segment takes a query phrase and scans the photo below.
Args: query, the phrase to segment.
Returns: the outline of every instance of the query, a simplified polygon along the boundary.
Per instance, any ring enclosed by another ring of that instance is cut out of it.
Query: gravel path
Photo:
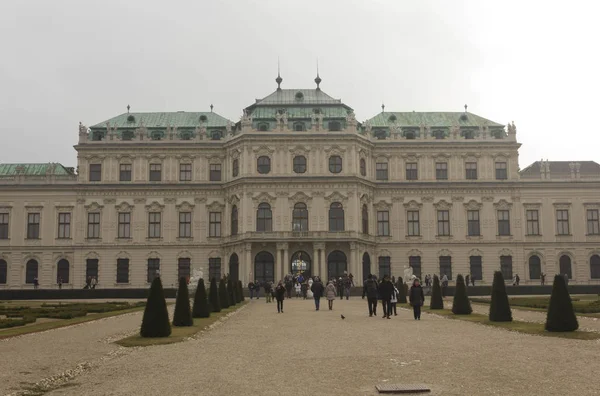
[[[71,386],[51,391],[49,395],[130,395],[134,394],[153,395],[175,394],[180,395],[376,395],[374,386],[379,383],[425,383],[432,387],[432,395],[587,395],[598,394],[597,356],[600,349],[600,341],[578,341],[526,335],[426,314],[421,321],[414,321],[409,310],[398,310],[398,316],[388,320],[366,315],[366,301],[356,298],[349,301],[336,301],[333,313],[325,309],[316,313],[310,301],[286,301],[285,314],[276,314],[276,305],[254,300],[227,320],[197,339],[171,345],[131,349],[114,359],[107,359],[72,379]],[[69,348],[69,352],[80,356],[97,348],[112,348],[91,339],[94,348]],[[66,342],[67,338],[57,334],[54,342]],[[341,312],[347,317],[344,321],[340,317]]]

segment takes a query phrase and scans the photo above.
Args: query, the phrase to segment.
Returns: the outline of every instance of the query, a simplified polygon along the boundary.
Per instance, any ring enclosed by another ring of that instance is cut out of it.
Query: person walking
[[[472,286],[475,286],[475,280],[476,280],[474,276],[471,276],[471,280]]]
[[[319,311],[320,307],[320,300],[324,293],[325,288],[324,287],[319,277],[316,277],[312,284],[311,289],[312,294],[313,292],[313,296],[315,304],[316,311]]]
[[[280,281],[275,289],[275,293],[277,304],[277,309],[278,313],[283,313],[283,302],[285,298],[286,290],[284,286],[282,281]]]
[[[295,285],[296,297],[297,298],[299,298],[301,295],[301,286],[299,282],[297,281]]]
[[[363,289],[363,300],[366,295],[368,304],[369,317],[376,316],[377,304],[377,293],[378,285],[372,274],[369,274],[364,284]]]
[[[264,291],[266,303],[268,303],[272,302],[272,288],[273,286],[271,282],[265,282],[264,285]]]
[[[91,276],[88,276],[86,279],[86,287],[85,285],[84,289],[91,289],[91,278],[92,280]]]
[[[349,299],[351,288],[353,286],[353,282],[352,277],[348,276],[345,276],[343,279],[344,295],[345,293],[346,300],[350,300]]]
[[[399,292],[398,289],[394,283],[392,282],[393,287],[393,292],[391,300],[391,309],[393,312],[395,317],[396,315],[397,317],[397,305]]]
[[[545,277],[546,277],[545,273],[541,273],[540,278],[542,287],[544,284],[545,286]]]
[[[331,281],[330,281],[325,289],[325,294],[328,301],[328,306],[330,311],[331,310],[333,309],[333,303],[336,297],[336,291],[335,287]]]
[[[470,276],[468,273],[465,277],[465,285],[468,287],[470,284]]]
[[[418,279],[415,279],[411,288],[409,292],[409,301],[413,308],[414,318],[416,320],[420,320],[421,312],[421,307],[424,303],[424,295],[423,290]]]
[[[97,282],[97,278],[95,275],[93,278],[92,276],[91,285],[92,289],[95,289],[97,285],[98,281]]]
[[[379,286],[379,289],[382,302],[383,312],[383,318],[390,319],[391,311],[391,300],[393,292],[394,287],[392,283],[391,283],[387,274],[385,274],[381,283]]]
[[[443,274],[441,281],[441,285],[442,297],[445,298],[447,294],[447,289],[449,281],[448,276],[445,274]]]
[[[313,280],[313,278],[309,278],[307,283],[306,294],[307,298],[309,299],[313,299],[314,297],[312,290]]]
[[[259,299],[260,291],[261,287],[261,283],[257,280],[255,280],[254,283],[254,287],[256,299]]]
[[[255,285],[253,281],[251,281],[248,283],[248,287],[250,295],[250,299],[252,300],[254,296],[254,291]]]
[[[62,277],[59,276],[57,282],[59,291],[61,288],[62,290],[62,286],[63,282]]]
[[[291,299],[292,295],[292,291],[294,287],[294,283],[292,275],[288,274],[285,279],[285,287],[288,299]]]
[[[35,278],[34,276],[33,283],[34,289],[38,289],[39,285],[39,281],[37,275]]]

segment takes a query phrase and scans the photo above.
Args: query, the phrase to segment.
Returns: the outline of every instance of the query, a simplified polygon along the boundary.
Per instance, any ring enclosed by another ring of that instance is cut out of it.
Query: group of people
[[[366,296],[368,304],[369,317],[377,316],[377,310],[378,300],[381,300],[383,313],[382,319],[390,319],[393,311],[394,316],[397,316],[397,304],[400,293],[399,288],[404,292],[404,285],[396,283],[390,280],[387,274],[383,276],[381,282],[378,282],[376,276],[369,274],[363,286],[363,300]],[[409,291],[408,295],[410,304],[413,308],[414,320],[420,320],[421,314],[421,307],[424,303],[425,299],[423,289],[418,278],[415,278]]]

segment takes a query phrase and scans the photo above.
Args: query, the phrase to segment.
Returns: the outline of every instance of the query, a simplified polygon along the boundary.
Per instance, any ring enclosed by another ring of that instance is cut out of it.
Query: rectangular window
[[[9,214],[7,213],[0,213],[0,239],[8,239],[9,237]]]
[[[512,261],[512,256],[500,256],[500,260],[501,270],[504,280],[510,280],[513,278]]]
[[[27,239],[39,239],[40,237],[40,213],[28,213],[27,235]]]
[[[71,218],[71,213],[59,213],[58,216],[58,238],[62,239],[66,239],[71,238],[70,232]]]
[[[178,279],[184,278],[189,281],[189,280],[191,273],[191,259],[189,258],[179,258],[178,261]]]
[[[148,236],[150,238],[160,238],[161,236],[161,213],[159,212],[150,212],[149,215],[149,226],[148,231],[149,229]]]
[[[117,259],[117,264],[116,283],[129,283],[129,259],[123,258],[119,259]]]
[[[557,234],[560,235],[569,235],[569,219],[568,210],[564,210],[562,209],[556,211],[557,225]]]
[[[221,212],[210,212],[209,215],[209,237],[220,237],[221,235]]]
[[[383,276],[386,275],[390,276],[391,274],[391,258],[388,256],[379,256],[378,259],[379,275],[379,279],[383,279]]]
[[[506,180],[507,178],[507,163],[505,162],[496,162],[495,165],[496,180]]]
[[[150,181],[161,181],[162,175],[161,177],[162,172],[162,168],[161,164],[150,164],[149,182]]]
[[[511,235],[510,234],[510,212],[507,210],[499,210],[497,211],[498,221],[498,235],[505,236]]]
[[[388,163],[376,163],[376,179],[379,180],[388,180]]]
[[[468,224],[467,222],[468,230],[468,236],[480,236],[480,224],[479,211],[477,210],[470,210],[468,211],[467,212],[467,216]]]
[[[526,212],[527,230],[527,235],[540,235],[539,226],[539,214],[538,210],[527,210]]]
[[[88,227],[87,238],[89,239],[93,239],[100,238],[100,213],[88,213]]]
[[[160,276],[160,259],[156,258],[150,258],[149,260],[148,258],[147,273],[147,283],[153,283],[151,282],[155,279],[153,278]]]
[[[99,270],[98,272],[99,265],[99,260],[97,259],[86,259],[86,279],[90,278],[96,278],[97,281],[98,279]]]
[[[466,179],[469,180],[477,180],[478,176],[477,171],[477,163],[475,162],[467,162],[465,166],[466,170]]]
[[[209,278],[210,280],[215,279],[218,281],[221,277],[221,258],[217,257],[219,258],[209,258]]]
[[[90,164],[89,167],[89,181],[101,181],[101,179],[102,171],[101,173],[102,165],[100,164]]]
[[[480,256],[470,256],[469,260],[470,262],[470,275],[472,279],[477,280],[482,280],[482,257]]]
[[[191,212],[180,212],[179,215],[179,237],[182,238],[190,238],[191,236],[191,216],[192,216]]]
[[[450,236],[450,228],[449,211],[447,210],[438,210],[437,212],[438,226],[438,236]]]
[[[221,164],[210,164],[210,171],[209,180],[212,181],[221,181]]]
[[[418,180],[418,164],[416,163],[406,163],[406,180]]]
[[[408,236],[420,236],[420,228],[419,215],[419,211],[407,211]]]
[[[437,162],[436,165],[436,180],[447,180],[448,178],[448,167],[447,162]]]
[[[130,234],[131,226],[131,213],[127,212],[123,212],[118,214],[118,238],[126,239],[131,238],[131,232]]]
[[[380,236],[389,236],[390,234],[389,221],[389,211],[379,211],[377,212],[378,234]]]
[[[412,268],[413,269],[413,273],[417,278],[421,279],[422,274],[421,263],[421,257],[419,256],[410,256],[409,259],[409,264]],[[404,280],[405,282],[408,280]]]
[[[600,229],[599,210],[597,209],[588,209],[587,212],[587,231],[588,235],[599,235],[600,233]]]
[[[119,180],[124,182],[131,181],[132,179],[132,165],[130,164],[120,164],[119,176]]]
[[[190,164],[180,164],[180,181],[191,181],[192,179],[192,165]]]
[[[439,259],[440,273],[440,277],[443,277],[443,274],[447,276],[448,280],[452,280],[452,271],[451,260],[451,256],[440,256]]]

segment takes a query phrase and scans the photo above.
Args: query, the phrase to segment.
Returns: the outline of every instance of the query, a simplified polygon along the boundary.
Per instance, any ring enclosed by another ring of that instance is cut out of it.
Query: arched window
[[[404,135],[407,140],[412,140],[416,139],[416,135],[414,131],[406,131]]]
[[[371,262],[369,254],[366,251],[363,255],[362,262],[362,272],[363,270],[362,276],[362,280],[366,280],[371,273]]]
[[[540,279],[541,275],[541,261],[538,255],[532,255],[529,259],[529,271],[530,279],[534,280],[535,279]]]
[[[238,210],[236,205],[233,205],[231,211],[231,235],[237,235],[238,233]]]
[[[365,177],[367,173],[366,164],[366,160],[363,158],[361,158],[360,161],[360,172],[361,176]]]
[[[306,204],[302,203],[296,203],[293,210],[293,216],[292,231],[297,232],[301,232],[308,231],[308,212]]]
[[[297,251],[292,255],[291,260],[291,273],[296,275],[301,273],[306,280],[311,276],[311,259],[307,252],[301,251]]]
[[[590,269],[591,279],[600,279],[600,256],[598,255],[594,255],[590,257]],[[1,275],[1,265],[0,267],[0,277]]]
[[[38,262],[34,259],[30,259],[26,264],[26,283],[28,284],[32,284],[34,283],[34,279],[38,278]]]
[[[293,124],[294,131],[304,131],[306,130],[305,125],[303,122],[297,122]]]
[[[369,234],[369,225],[368,212],[368,208],[366,204],[365,203],[362,207],[362,233],[365,234]]]
[[[239,279],[239,259],[237,254],[233,253],[230,257],[229,264],[229,277],[236,283]]]
[[[474,139],[475,137],[475,132],[472,130],[462,130],[461,132],[462,136],[466,139]]]
[[[70,266],[69,261],[65,259],[61,259],[57,264],[57,278],[56,280],[58,284],[60,279],[61,283],[67,284],[71,282],[69,280],[70,274]]]
[[[262,251],[256,255],[254,268],[255,270],[255,280],[259,281],[261,284],[268,281],[273,282],[274,280],[274,258],[272,254],[266,251]]]
[[[256,228],[258,232],[272,232],[272,213],[270,205],[267,203],[262,203],[258,205],[257,216],[257,224]]]
[[[258,130],[261,131],[268,131],[269,129],[269,125],[266,123],[260,123],[258,126]]]
[[[301,156],[295,156],[293,160],[293,169],[295,173],[305,173],[306,171],[307,165],[307,161],[305,157],[300,155]]]
[[[335,232],[338,231],[344,231],[344,211],[343,206],[340,202],[335,202],[330,205],[329,216],[329,231]]]
[[[7,274],[8,268],[6,260],[0,259],[0,284],[6,284],[7,282]]]
[[[257,160],[257,167],[258,173],[263,174],[267,174],[270,172],[271,168],[271,162],[269,157],[267,156],[260,156]]]
[[[339,155],[334,155],[329,158],[329,168],[330,172],[336,174],[341,172],[342,170],[342,159]]]
[[[232,177],[237,177],[239,174],[239,161],[238,159],[234,159],[232,163]]]
[[[347,256],[342,252],[337,250],[330,253],[328,257],[328,279],[337,279],[343,276],[347,269]]]
[[[568,279],[572,279],[571,258],[567,255],[562,255],[559,260],[560,274],[564,276],[566,274],[568,278]]]
[[[436,139],[444,139],[446,135],[444,130],[434,130],[432,133],[433,137]]]
[[[341,131],[341,123],[338,121],[331,121],[328,123],[328,127],[329,131]]]

